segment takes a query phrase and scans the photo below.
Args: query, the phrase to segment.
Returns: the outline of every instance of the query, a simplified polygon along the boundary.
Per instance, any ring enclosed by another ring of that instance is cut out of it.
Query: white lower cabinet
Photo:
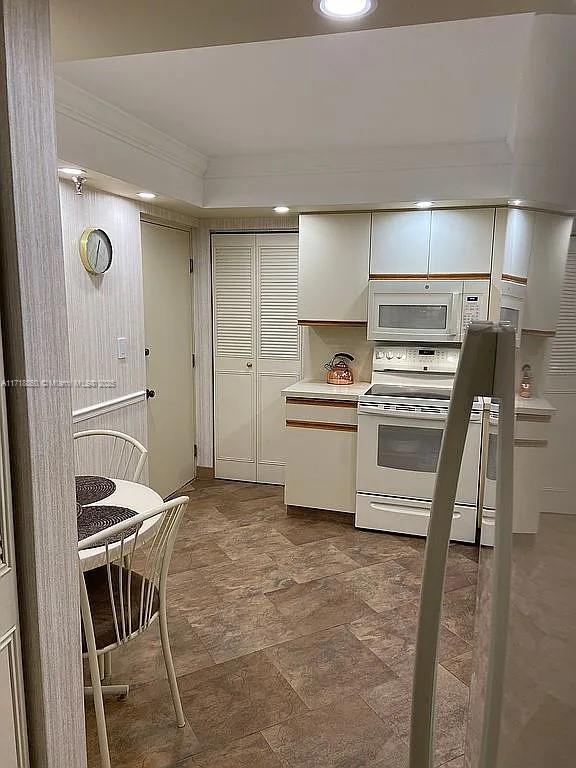
[[[356,498],[356,526],[362,528],[421,536],[426,536],[430,519],[431,507],[431,501],[407,499],[359,493]],[[475,506],[455,505],[451,530],[451,540],[474,543],[476,535],[476,524],[477,512]]]
[[[284,482],[285,455],[283,390],[300,379],[300,344],[297,317],[298,238],[295,233],[214,235],[212,239],[214,333],[214,395],[215,477],[225,479],[280,484]]]
[[[357,433],[355,409],[322,406],[320,399],[317,405],[286,405],[286,452],[287,456],[285,490],[285,504],[353,514],[355,510],[356,486],[356,455]]]

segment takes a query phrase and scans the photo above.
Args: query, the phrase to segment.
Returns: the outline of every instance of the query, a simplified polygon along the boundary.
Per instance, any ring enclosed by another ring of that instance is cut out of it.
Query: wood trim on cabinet
[[[324,399],[320,398],[307,397],[287,396],[286,399],[286,404],[322,406],[332,407],[357,408],[357,401],[347,400]]]
[[[392,273],[394,274],[378,273],[372,273],[368,276],[370,280],[428,280],[428,274],[413,274],[415,273],[408,274]]]
[[[423,280],[431,282],[435,280],[490,280],[490,273],[444,273],[422,274],[389,274],[373,273],[369,275],[369,280]]]
[[[544,414],[524,414],[520,413],[516,415],[516,420],[519,422],[538,422],[542,423],[551,422],[552,416]]]
[[[367,321],[345,321],[323,320],[298,320],[298,325],[301,326],[351,326],[362,327],[367,326]]]
[[[542,448],[547,447],[549,441],[545,440],[534,440],[530,439],[516,438],[514,441],[514,447],[525,447]]]
[[[286,427],[326,430],[334,431],[351,432],[356,433],[358,428],[357,425],[320,422],[286,419]]]
[[[513,275],[507,274],[502,274],[502,280],[504,280],[522,285],[527,285],[528,281],[527,277],[521,277]]]
[[[551,338],[556,336],[556,331],[522,328],[522,334],[524,334],[543,337],[547,337]]]

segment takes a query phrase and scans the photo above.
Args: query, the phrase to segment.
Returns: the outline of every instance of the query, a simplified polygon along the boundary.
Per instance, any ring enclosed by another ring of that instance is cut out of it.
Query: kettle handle
[[[347,353],[336,353],[333,358],[337,358],[339,357],[344,358],[350,361],[354,361],[354,357],[351,355]]]

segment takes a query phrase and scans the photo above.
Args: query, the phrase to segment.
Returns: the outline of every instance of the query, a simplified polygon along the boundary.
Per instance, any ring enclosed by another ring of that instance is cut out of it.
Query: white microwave
[[[489,299],[489,280],[370,280],[369,284],[368,339],[375,341],[400,341],[461,343],[471,322],[487,320]]]
[[[502,281],[501,286],[501,297],[500,320],[510,323],[514,329],[516,334],[516,348],[520,347],[525,298],[526,298],[526,286],[508,281]]]

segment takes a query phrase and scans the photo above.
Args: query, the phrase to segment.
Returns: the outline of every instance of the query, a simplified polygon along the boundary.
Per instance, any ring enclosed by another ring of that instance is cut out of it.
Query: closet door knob
[[[253,363],[251,362],[247,362],[246,364],[247,368],[251,368],[253,367]]]

